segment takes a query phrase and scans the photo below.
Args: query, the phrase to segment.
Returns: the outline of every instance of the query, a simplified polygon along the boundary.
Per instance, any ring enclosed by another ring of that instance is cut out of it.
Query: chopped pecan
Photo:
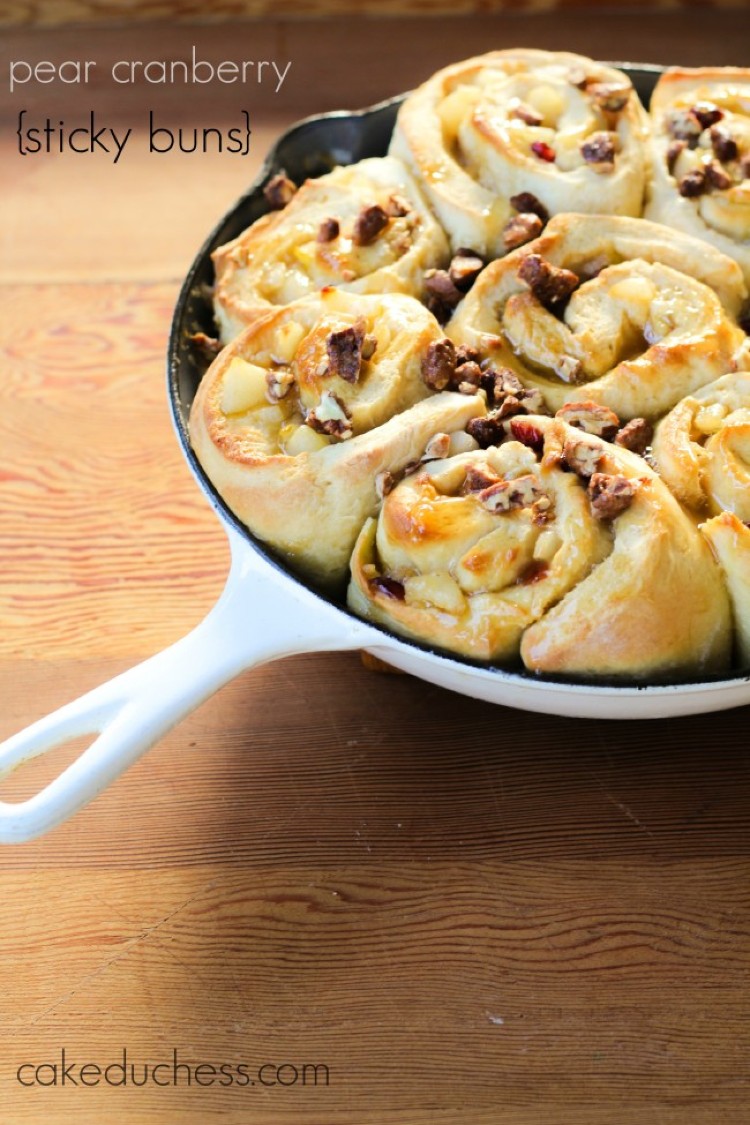
[[[645,453],[653,438],[653,426],[644,418],[640,417],[633,419],[618,431],[614,439],[616,444],[640,455]]]
[[[421,367],[422,379],[429,388],[438,391],[445,390],[453,380],[456,369],[456,352],[452,341],[446,337],[430,344],[422,360]]]
[[[350,414],[341,399],[329,391],[325,391],[318,406],[308,412],[305,420],[307,425],[317,432],[344,440],[351,437],[353,433]]]
[[[666,154],[666,161],[667,169],[670,174],[673,172],[677,160],[686,147],[686,142],[680,139],[671,141],[668,146]]]
[[[333,241],[339,236],[340,230],[340,225],[337,219],[330,217],[323,220],[320,224],[317,234],[317,241],[321,243],[327,243]]]
[[[479,492],[478,498],[483,507],[494,513],[527,508],[542,504],[542,509],[550,507],[549,498],[532,475],[528,474],[509,481],[500,480]]]
[[[467,384],[472,388],[472,393],[481,385],[483,373],[479,365],[473,361],[466,361],[461,364],[457,364],[455,378],[460,381],[460,385]]]
[[[272,210],[281,210],[290,202],[297,190],[297,186],[282,170],[266,184],[263,190],[264,197]]]
[[[473,362],[478,363],[480,356],[479,349],[472,345],[466,344],[460,344],[456,349],[456,363],[457,367],[468,362]]]
[[[469,290],[484,267],[484,260],[471,249],[459,248],[451,260],[448,271],[450,279],[458,290],[463,294]]]
[[[528,254],[523,258],[518,271],[519,278],[527,283],[535,297],[546,307],[550,308],[559,306],[566,302],[579,283],[577,275],[571,271],[553,266],[538,254]]]
[[[719,190],[725,190],[731,187],[733,183],[731,178],[717,162],[711,161],[704,165],[705,176],[708,187]]]
[[[574,384],[584,381],[584,373],[582,363],[577,359],[568,355],[562,355],[557,361],[554,367],[555,373],[566,382],[570,384]]]
[[[566,403],[556,413],[555,417],[563,420],[569,425],[586,433],[601,437],[607,441],[611,441],[620,427],[620,420],[615,412],[605,406],[592,401]]]
[[[609,520],[615,518],[630,506],[636,491],[635,484],[624,476],[606,474],[597,472],[593,474],[589,483],[588,490],[592,513],[596,519]]]
[[[509,201],[512,207],[519,213],[532,213],[538,216],[544,225],[549,219],[549,213],[546,208],[533,193],[525,191],[510,197]]]
[[[464,495],[482,491],[491,486],[499,482],[501,478],[484,467],[472,466],[468,467],[460,492]]]
[[[394,218],[404,217],[410,213],[412,209],[408,201],[402,196],[394,193],[389,198],[385,208],[387,215]]]
[[[538,456],[542,454],[544,443],[544,436],[542,431],[529,420],[522,417],[514,417],[509,422],[510,433],[513,438],[534,451]]]
[[[505,226],[503,230],[503,240],[505,251],[511,251],[537,237],[542,231],[544,224],[542,220],[538,215],[531,212],[522,212],[512,217]]]
[[[391,473],[387,470],[378,474],[375,479],[375,488],[377,496],[382,499],[390,493],[395,486],[395,479]]]
[[[685,174],[680,180],[678,184],[679,193],[684,197],[689,198],[695,198],[706,192],[707,188],[706,172],[702,169],[696,168]]]
[[[709,128],[724,118],[724,112],[714,104],[707,101],[702,101],[694,104],[691,108],[691,112],[698,120],[703,130]]]
[[[544,120],[543,115],[522,101],[518,100],[509,108],[509,117],[513,119],[517,119],[522,121],[529,126],[540,126]]]
[[[430,269],[424,272],[424,287],[428,294],[435,299],[447,310],[455,308],[464,295],[456,286],[447,270]]]
[[[440,432],[434,435],[427,443],[422,459],[424,461],[443,459],[449,455],[451,440],[449,434]]]
[[[532,152],[540,159],[551,164],[555,162],[556,156],[554,149],[548,144],[542,141],[536,141],[531,143],[530,147]]]
[[[603,451],[600,446],[583,440],[567,439],[563,445],[562,454],[562,463],[580,477],[587,479],[595,474],[603,457]]]
[[[352,237],[355,244],[362,246],[369,245],[375,241],[388,224],[389,219],[385,209],[378,204],[372,204],[363,207],[355,220]]]
[[[466,427],[466,432],[475,439],[481,448],[487,448],[500,444],[506,435],[502,419],[493,411],[484,416],[471,419]]]
[[[738,145],[725,126],[716,124],[710,130],[710,138],[713,151],[718,160],[724,162],[728,162],[737,159],[738,153]]]
[[[328,361],[326,375],[337,376],[350,383],[356,383],[359,377],[362,359],[363,344],[365,337],[365,326],[363,318],[358,318],[355,324],[330,334],[327,339],[326,346]]]
[[[386,576],[379,576],[369,580],[368,584],[371,590],[376,594],[381,594],[389,598],[399,601],[404,601],[405,595],[404,585],[397,580]]]
[[[700,121],[692,110],[679,109],[671,111],[666,120],[667,133],[673,138],[685,141],[690,148],[695,148],[703,128]]]
[[[567,81],[572,85],[580,89],[585,89],[592,81],[591,77],[587,75],[583,68],[579,66],[574,66],[569,69],[566,76]]]
[[[587,84],[586,90],[591,96],[596,106],[607,113],[616,114],[621,112],[625,108],[633,89],[629,86],[606,82]]]
[[[603,131],[594,133],[580,145],[580,152],[585,162],[591,165],[594,171],[602,173],[613,172],[616,149],[613,134]]]
[[[377,337],[373,334],[366,334],[363,339],[361,352],[362,358],[365,361],[371,359],[377,349]]]
[[[286,396],[294,382],[294,376],[291,370],[287,368],[278,368],[267,370],[266,375],[267,397],[272,403],[276,403]]]

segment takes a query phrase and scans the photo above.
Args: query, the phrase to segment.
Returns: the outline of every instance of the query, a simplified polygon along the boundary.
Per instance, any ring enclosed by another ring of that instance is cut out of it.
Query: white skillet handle
[[[236,533],[231,531],[232,565],[226,587],[216,606],[192,632],[171,647],[47,716],[0,745],[0,776],[77,736],[99,732],[99,736],[74,762],[35,796],[20,803],[0,802],[0,843],[24,842],[54,828],[100,792],[179,721],[242,670],[292,653],[357,648],[372,642],[372,633],[270,567]]]

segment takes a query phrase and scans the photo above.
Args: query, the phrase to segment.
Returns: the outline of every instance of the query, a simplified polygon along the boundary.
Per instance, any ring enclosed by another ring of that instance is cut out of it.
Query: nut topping
[[[461,488],[461,494],[465,495],[477,492],[481,492],[491,486],[500,482],[501,478],[487,469],[474,466],[470,466],[467,470],[465,478]]]
[[[393,218],[397,218],[404,217],[410,213],[412,209],[408,201],[404,197],[397,194],[391,194],[385,208],[387,215]]]
[[[479,502],[489,511],[495,513],[501,513],[534,506],[541,503],[542,508],[549,508],[550,504],[549,499],[532,475],[528,474],[511,481],[500,480],[484,489],[478,494]],[[547,501],[546,505],[542,502]]]
[[[579,283],[577,275],[571,271],[553,266],[538,254],[530,254],[523,258],[518,271],[519,278],[527,283],[535,297],[547,308],[554,308],[566,302]]]
[[[297,190],[297,185],[281,171],[266,184],[263,190],[264,197],[272,210],[282,210],[290,202]]]
[[[617,432],[614,440],[615,444],[640,455],[645,453],[653,438],[653,426],[646,419],[638,417],[633,419]]]
[[[353,433],[350,415],[341,399],[330,391],[325,391],[321,397],[319,405],[308,413],[305,420],[307,425],[317,432],[345,440],[351,437]]]
[[[506,435],[502,419],[496,412],[491,412],[484,416],[471,419],[466,427],[466,431],[478,444],[482,448],[487,448],[500,444]]]
[[[591,165],[593,171],[604,174],[614,171],[615,150],[615,134],[603,131],[594,133],[580,145],[580,152],[585,162]]]
[[[318,229],[317,236],[317,241],[321,243],[327,243],[333,241],[339,236],[340,230],[340,223],[334,218],[330,217],[323,220]]]
[[[462,292],[458,289],[447,270],[429,269],[424,272],[424,288],[429,296],[428,307],[440,321],[445,321],[463,297]]]
[[[287,368],[270,369],[266,373],[266,384],[267,388],[266,395],[270,402],[276,403],[286,396],[294,382],[294,376],[291,370]]]
[[[697,168],[686,173],[678,183],[678,189],[680,194],[686,198],[696,198],[707,191],[706,173],[703,169]]]
[[[546,208],[532,192],[522,192],[510,197],[509,201],[511,205],[517,212],[526,214],[532,213],[538,216],[544,225],[549,219],[549,213]]]
[[[731,178],[718,163],[711,161],[704,166],[707,185],[710,189],[725,190],[731,187],[733,182]]]
[[[361,246],[369,245],[375,241],[388,224],[388,213],[378,204],[372,204],[362,208],[358,215],[354,225],[352,237],[355,244]]]
[[[724,118],[724,112],[714,104],[707,101],[703,101],[694,104],[691,108],[693,114],[698,120],[702,129],[708,128]]]
[[[723,162],[729,162],[737,159],[738,155],[738,145],[725,126],[716,124],[710,130],[710,136],[712,148],[717,159]]]
[[[636,487],[634,483],[626,477],[601,473],[594,473],[589,483],[588,490],[592,513],[596,519],[605,520],[613,519],[629,507],[635,495]]]
[[[539,236],[543,229],[544,223],[538,215],[530,212],[522,212],[511,218],[503,229],[503,242],[506,251],[511,251]]]
[[[443,459],[448,456],[450,450],[451,440],[449,434],[440,432],[434,435],[427,444],[422,459],[424,461]]]
[[[704,127],[698,118],[692,110],[677,109],[670,112],[666,120],[667,131],[672,138],[685,141],[691,149],[696,147],[701,133]]]
[[[543,121],[543,116],[530,106],[519,100],[509,109],[509,117],[513,119],[518,119],[530,126],[540,126]]]
[[[365,338],[365,326],[364,321],[360,316],[355,324],[330,334],[327,339],[326,344],[328,364],[325,374],[329,376],[337,376],[352,384],[356,383],[359,377],[363,353],[363,346]]]
[[[463,294],[469,290],[484,267],[484,261],[480,256],[470,249],[460,248],[451,260],[448,271],[450,279],[458,290]]]
[[[620,113],[625,107],[630,97],[632,88],[628,86],[606,83],[594,83],[587,85],[586,89],[591,95],[596,106],[604,112],[614,114]]]
[[[555,417],[561,419],[569,425],[591,435],[601,437],[607,441],[611,441],[620,427],[620,421],[616,413],[607,407],[592,401],[566,403],[556,412]]]
[[[421,367],[422,379],[431,390],[441,391],[446,389],[452,381],[456,370],[456,352],[452,341],[446,337],[430,344],[422,360]]]
[[[597,445],[583,440],[569,439],[564,443],[562,451],[562,463],[583,479],[589,479],[596,472],[603,457],[603,450]]]

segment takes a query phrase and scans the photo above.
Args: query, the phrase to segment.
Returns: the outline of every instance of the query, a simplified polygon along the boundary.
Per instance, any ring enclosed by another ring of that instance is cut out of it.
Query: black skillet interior
[[[401,97],[361,111],[332,113],[306,119],[290,128],[270,151],[256,181],[223,218],[200,248],[182,287],[174,313],[168,348],[168,391],[173,417],[184,452],[196,478],[219,515],[239,532],[270,565],[299,582],[299,577],[264,544],[255,538],[224,503],[203,471],[189,445],[188,421],[191,404],[209,361],[191,341],[191,336],[199,330],[213,336],[216,332],[211,305],[211,287],[213,283],[212,251],[239,234],[268,210],[261,188],[271,176],[282,170],[296,182],[325,173],[338,164],[351,164],[364,158],[386,154]],[[642,102],[647,105],[662,68],[654,66],[614,63],[629,74]],[[428,646],[398,638],[400,642],[451,660],[456,659]],[[527,679],[539,679],[519,666],[512,671]],[[570,677],[544,677],[556,682],[575,683],[581,681]],[[342,603],[318,594],[345,613],[350,613]],[[727,676],[714,676],[702,681],[725,680]],[[684,682],[660,679],[659,683]]]

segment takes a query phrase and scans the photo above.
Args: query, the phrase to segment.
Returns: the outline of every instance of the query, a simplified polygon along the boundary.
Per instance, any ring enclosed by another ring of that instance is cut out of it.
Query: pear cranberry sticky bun
[[[651,101],[653,124],[653,169],[646,213],[647,217],[705,239],[738,262],[750,284],[750,70],[733,68],[670,70],[658,82]]]
[[[732,643],[729,603],[718,566],[688,515],[642,458],[550,417],[526,416],[509,420],[510,438],[503,444],[428,463],[403,479],[384,500],[380,515],[366,524],[353,551],[349,604],[356,612],[408,636],[477,659],[507,663],[520,655],[527,668],[536,672],[633,677],[707,672],[727,667]],[[481,419],[468,428],[481,435]]]
[[[449,444],[455,430],[466,445],[465,424],[484,409],[483,396],[433,392],[434,386],[447,385],[434,377],[445,340],[436,319],[413,298],[401,295],[357,296],[330,288],[261,318],[219,354],[203,378],[190,413],[190,439],[198,459],[223,499],[252,532],[286,555],[294,567],[327,587],[343,580],[352,546],[365,519],[373,513],[393,474],[420,457],[436,432]]]
[[[491,52],[442,69],[407,97],[399,113],[390,150],[403,159],[420,178],[429,201],[456,248],[465,246],[490,256],[501,255],[539,232],[548,214],[570,211],[641,215],[646,181],[648,118],[627,76],[616,69],[575,54],[518,49]]]
[[[239,237],[215,251],[215,316],[225,343],[260,314],[333,284],[355,293],[403,292],[419,298],[423,294],[423,271],[443,264],[449,255],[445,235],[426,206],[421,192],[406,168],[393,157],[367,159],[306,182],[298,189],[289,181],[277,176],[267,186],[266,195],[275,209],[258,220]]]
[[[657,428],[653,449],[655,461],[663,478],[678,498],[698,514],[711,516],[701,527],[723,568],[734,607],[740,657],[744,664],[750,663],[750,370],[725,376],[699,390],[679,403]]]
[[[513,369],[524,384],[541,391],[549,407],[555,410],[568,401],[594,400],[614,410],[623,420],[641,416],[653,419],[667,412],[679,399],[708,380],[733,369],[735,357],[747,339],[736,320],[747,294],[738,264],[705,243],[648,221],[623,217],[560,215],[553,219],[539,238],[486,268],[457,309],[446,330],[454,341],[477,348],[483,357]]]

